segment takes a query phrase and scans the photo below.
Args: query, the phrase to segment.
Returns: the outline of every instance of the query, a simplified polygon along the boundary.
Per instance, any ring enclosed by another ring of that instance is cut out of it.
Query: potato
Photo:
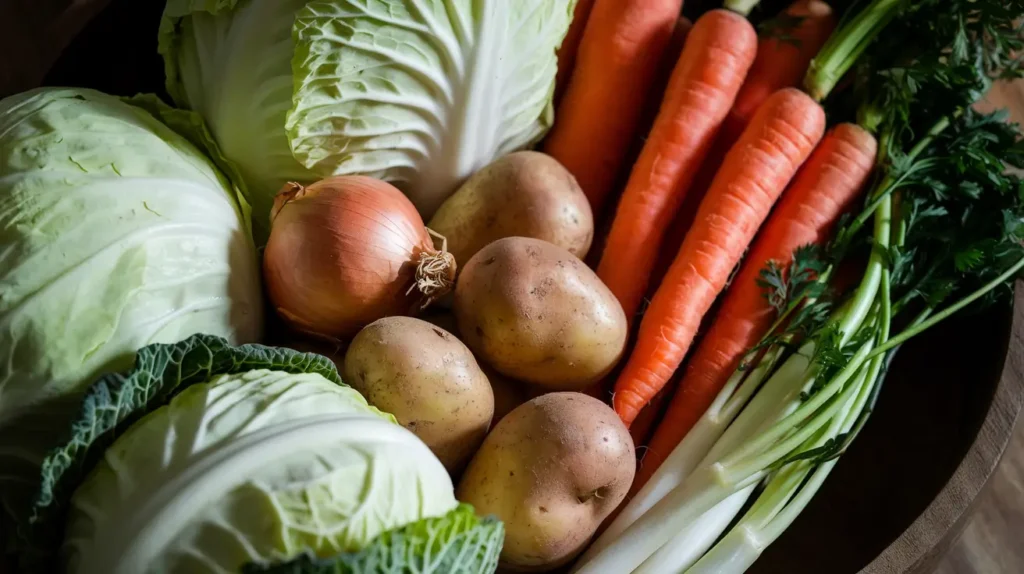
[[[622,355],[627,339],[626,317],[615,296],[586,265],[566,250],[540,240],[525,238],[505,238],[488,245],[472,258],[457,281],[454,310],[464,341],[478,357],[505,375],[553,390],[580,390],[599,380],[611,370]]]
[[[456,495],[459,500],[471,504],[480,515],[494,514],[505,522],[506,536],[500,560],[506,568],[522,571],[546,571],[567,563],[582,550],[602,522],[625,497],[634,478],[635,466],[634,446],[628,431],[611,408],[595,398],[579,393],[560,392],[548,394],[528,401],[508,415],[493,429],[471,461],[457,488]]]
[[[500,374],[484,362],[478,361],[479,366],[484,373],[491,385],[494,397],[494,414],[491,423],[496,424],[507,414],[530,398],[535,391],[522,383]],[[423,319],[461,338],[454,315],[449,312],[435,312],[423,317]]]
[[[529,397],[528,389],[524,385],[505,376],[485,365],[480,365],[490,382],[494,396],[494,413],[492,421],[495,425],[516,408],[524,403]]]
[[[471,456],[485,436],[494,412],[494,396],[489,383],[470,350],[453,335],[423,320],[396,316],[378,320],[362,329],[352,341],[344,359],[345,381],[356,389],[374,406],[395,416],[401,424],[422,439],[451,473],[457,473]]]
[[[488,244],[500,238],[519,236],[541,239],[562,247],[582,259],[590,248],[594,234],[594,220],[588,200],[572,175],[554,158],[538,152],[524,151],[506,155],[480,170],[442,204],[427,226],[446,238],[449,249],[460,266],[469,261],[473,255]]]

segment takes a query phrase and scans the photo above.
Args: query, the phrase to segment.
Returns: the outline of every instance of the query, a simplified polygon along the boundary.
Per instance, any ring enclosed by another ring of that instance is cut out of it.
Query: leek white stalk
[[[827,385],[792,413],[776,423],[766,432],[740,446],[710,465],[703,465],[663,498],[606,547],[595,552],[592,558],[583,564],[580,573],[632,572],[689,523],[733,494],[756,484],[769,475],[771,467],[799,450],[803,443],[819,432],[838,413],[857,387],[850,382],[859,365],[871,350],[871,344],[864,344],[858,350],[851,362]]]
[[[712,405],[638,493],[633,497],[616,518],[577,563],[583,564],[609,543],[666,495],[682,483],[708,454],[711,449],[727,430],[768,373],[767,362],[763,361],[744,381],[745,371],[737,370],[729,380]]]
[[[799,461],[785,467],[772,478],[754,506],[733,530],[688,572],[743,572],[753,563],[764,549],[779,536],[808,502],[834,464],[831,460],[823,473],[815,472],[816,486],[804,492],[801,487],[810,472],[815,471],[814,465],[806,461]],[[876,253],[871,258],[863,280],[852,303],[848,305],[840,323],[843,343],[848,342],[855,331],[864,328],[878,329],[874,344],[883,344],[888,337],[891,314],[889,287],[889,273],[880,254]],[[849,431],[861,415],[880,373],[882,358],[878,357],[858,368],[855,380],[844,392],[844,405],[832,420],[827,430],[800,449],[804,451],[821,447],[829,441],[839,440],[839,434]],[[652,564],[652,571],[684,571],[694,562],[686,560],[675,560],[681,553],[663,548],[647,561]],[[891,199],[887,197],[880,202],[874,235],[881,241],[888,242],[891,235]],[[881,302],[875,304],[879,317],[864,324],[874,301],[880,295]],[[786,506],[798,491],[805,494],[802,504]],[[677,539],[672,542],[682,545],[692,544],[693,540]],[[757,444],[747,444],[746,450],[756,452]],[[765,533],[771,525],[776,525],[771,535]]]
[[[779,366],[779,362],[783,355],[783,347],[777,346],[770,348],[752,369],[737,368],[711,406],[636,495],[630,500],[617,517],[579,560],[577,565],[583,565],[611,543],[621,533],[671,491],[677,487],[701,464],[710,464],[716,457],[795,410],[802,392],[806,392],[815,381],[810,360],[816,349],[814,341],[808,341]],[[701,537],[706,530],[693,528],[679,533],[681,539],[692,529]],[[838,317],[848,317],[850,305],[840,308]],[[820,279],[824,281],[832,274],[827,270]]]
[[[762,426],[777,419],[779,407],[798,395],[800,390],[793,391],[788,383],[806,371],[814,348],[812,344],[803,347],[799,353],[791,357],[767,383],[751,404],[747,404],[781,356],[781,349],[772,349],[753,370],[747,371],[738,369],[729,380],[712,405],[670,455],[578,562],[581,566],[606,547],[639,518],[684,481],[696,468],[714,461],[706,460],[723,450],[746,439]]]
[[[834,459],[816,465],[807,461],[799,461],[789,465],[775,475],[755,504],[742,520],[692,567],[686,562],[665,560],[656,564],[661,572],[685,572],[689,574],[721,574],[746,571],[769,545],[778,539],[810,501],[838,461]],[[859,389],[840,414],[834,418],[830,428],[808,447],[813,448],[821,447],[829,440],[835,440],[852,429],[868,404],[874,385],[878,383],[882,358],[876,358],[862,369],[854,386]],[[664,547],[648,561],[653,561],[666,551]]]
[[[676,571],[699,560],[715,543],[732,522],[735,516],[740,512],[757,486],[752,485],[730,496],[707,512],[676,535],[635,570],[633,574],[660,574]]]

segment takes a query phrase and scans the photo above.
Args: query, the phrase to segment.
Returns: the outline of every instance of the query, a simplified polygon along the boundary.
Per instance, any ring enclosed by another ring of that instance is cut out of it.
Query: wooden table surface
[[[952,548],[936,571],[936,574],[1015,574],[1024,573],[1024,483],[1024,425],[1019,420],[1014,439],[1008,448],[999,469],[978,504],[976,513],[958,541]]]

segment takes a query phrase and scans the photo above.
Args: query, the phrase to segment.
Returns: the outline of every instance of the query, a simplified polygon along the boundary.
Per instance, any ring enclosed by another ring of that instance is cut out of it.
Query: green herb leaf
[[[773,261],[768,262],[765,269],[761,270],[757,283],[764,291],[764,296],[772,307],[781,314],[791,306],[799,304],[802,300],[820,295],[825,286],[817,278],[829,265],[822,259],[819,246],[809,244],[797,248],[794,252],[793,259],[787,268],[783,268]]]
[[[778,468],[797,461],[808,461],[812,464],[821,464],[840,457],[845,451],[848,444],[847,440],[848,434],[842,433],[833,438],[829,438],[822,446],[795,453],[781,460],[775,467]]]
[[[840,329],[839,322],[833,321],[825,325],[815,336],[816,346],[812,361],[818,368],[814,383],[810,389],[801,394],[801,400],[805,401],[813,396],[821,389],[829,383],[849,364],[855,353],[871,340],[875,334],[872,328],[860,328],[844,345],[843,340],[846,336]]]

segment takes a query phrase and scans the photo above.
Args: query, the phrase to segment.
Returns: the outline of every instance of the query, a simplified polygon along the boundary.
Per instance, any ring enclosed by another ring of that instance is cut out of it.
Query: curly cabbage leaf
[[[179,103],[204,115],[226,156],[241,167],[254,203],[256,225],[266,227],[274,194],[288,181],[346,174],[364,174],[390,181],[405,191],[426,219],[472,173],[506,153],[527,147],[540,139],[553,123],[552,99],[557,62],[556,52],[570,23],[576,0],[263,0],[206,2],[170,0],[161,29],[160,48],[166,63],[168,89]]]
[[[504,537],[504,528],[501,522],[492,517],[482,519],[476,516],[471,506],[462,504],[443,517],[429,518],[383,534],[375,539],[370,546],[358,552],[345,554],[329,558],[320,558],[307,554],[287,562],[276,564],[250,564],[243,570],[243,574],[487,574],[496,571]]]
[[[209,143],[197,114],[171,110],[152,97],[125,101],[86,89],[41,89],[0,100],[0,302],[0,500],[6,515],[24,518],[27,492],[45,454],[59,441],[85,388],[101,373],[128,368],[137,348],[155,342],[175,342],[199,332],[223,336],[234,344],[257,340],[262,328],[262,305],[256,256],[238,191],[199,147]]]

